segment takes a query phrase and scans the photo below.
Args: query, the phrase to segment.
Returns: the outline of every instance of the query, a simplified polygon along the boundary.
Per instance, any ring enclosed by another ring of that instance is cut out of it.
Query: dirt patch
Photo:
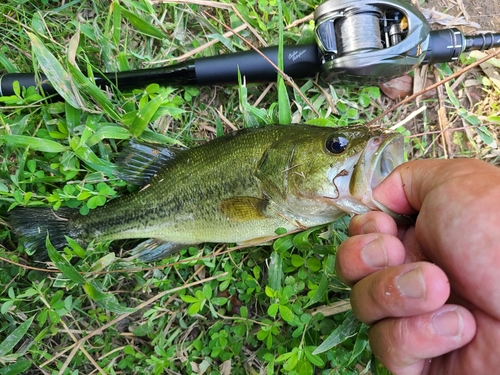
[[[463,31],[469,33],[489,31],[492,32],[500,32],[500,1],[496,0],[435,0],[431,1],[427,1],[422,7],[436,10],[448,14],[459,17],[461,16],[467,21],[471,23],[478,23],[482,28],[478,30],[470,27],[464,27]]]

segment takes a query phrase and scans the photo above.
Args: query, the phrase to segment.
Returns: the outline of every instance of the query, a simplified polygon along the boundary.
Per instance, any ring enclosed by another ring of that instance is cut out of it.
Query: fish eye
[[[335,154],[339,154],[345,151],[347,147],[349,142],[346,138],[339,136],[333,136],[327,140],[325,146],[327,150],[331,153]]]

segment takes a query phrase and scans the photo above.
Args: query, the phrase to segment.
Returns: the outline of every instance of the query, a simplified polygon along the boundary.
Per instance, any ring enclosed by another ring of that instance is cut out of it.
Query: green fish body
[[[117,175],[131,183],[143,186],[140,190],[113,200],[84,216],[71,209],[16,209],[11,213],[10,222],[13,229],[28,250],[35,251],[45,247],[47,232],[55,248],[65,247],[67,235],[84,246],[94,240],[99,242],[131,238],[143,238],[150,239],[135,249],[141,260],[150,261],[161,259],[188,245],[206,242],[219,243],[224,242],[242,244],[264,242],[274,236],[278,227],[291,231],[331,222],[346,213],[355,214],[384,208],[372,199],[371,190],[401,162],[403,157],[403,145],[401,136],[391,133],[385,134],[362,127],[329,128],[304,125],[289,125],[240,130],[191,149],[164,148],[154,145],[131,143],[124,151],[118,163]]]

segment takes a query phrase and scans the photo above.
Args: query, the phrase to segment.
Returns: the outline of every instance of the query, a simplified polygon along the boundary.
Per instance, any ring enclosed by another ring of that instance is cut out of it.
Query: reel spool
[[[328,83],[342,81],[365,83],[377,83],[406,73],[421,63],[428,48],[430,28],[425,18],[412,4],[402,0],[328,0],[315,10],[316,38],[322,57],[321,78]]]

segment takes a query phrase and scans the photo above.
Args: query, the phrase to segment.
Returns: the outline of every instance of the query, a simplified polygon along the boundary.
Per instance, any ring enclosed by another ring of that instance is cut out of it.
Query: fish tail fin
[[[48,260],[48,255],[46,249],[46,239],[48,235],[53,246],[57,249],[63,248],[67,243],[65,236],[69,234],[70,230],[69,225],[71,217],[74,215],[74,210],[67,208],[62,208],[56,211],[50,208],[17,208],[12,210],[9,216],[9,222],[12,231],[17,237],[20,243],[22,243],[28,254],[32,254],[38,260]]]

